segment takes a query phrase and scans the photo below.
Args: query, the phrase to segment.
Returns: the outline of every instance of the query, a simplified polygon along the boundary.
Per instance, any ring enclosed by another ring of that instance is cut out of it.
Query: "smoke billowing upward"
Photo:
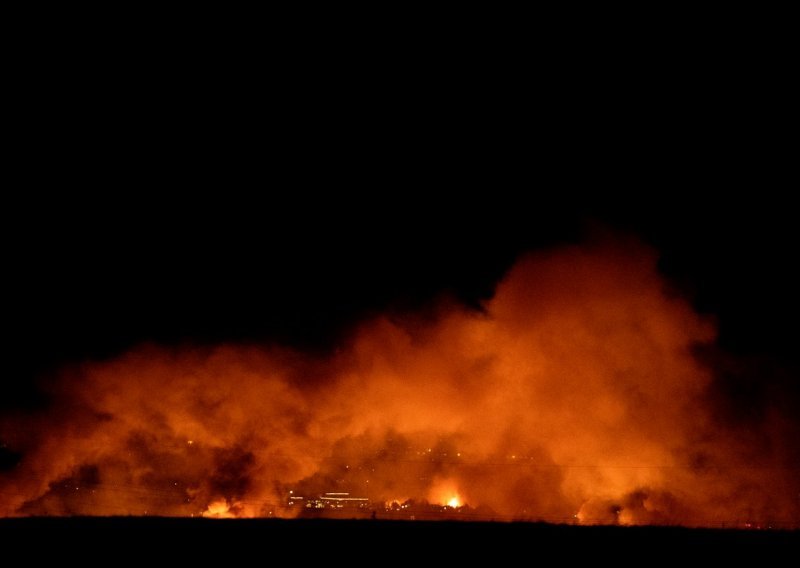
[[[364,322],[336,354],[320,358],[279,346],[195,348],[140,347],[113,361],[70,368],[48,386],[51,405],[42,413],[7,416],[0,423],[0,439],[21,456],[17,465],[0,473],[0,515],[176,515],[257,516],[297,514],[286,502],[290,490],[307,496],[332,491],[362,495],[377,503],[412,500],[472,507],[492,518],[594,523],[716,525],[732,521],[800,525],[799,481],[788,442],[797,428],[777,407],[748,422],[746,431],[723,413],[713,370],[698,353],[715,342],[715,325],[670,291],[656,269],[656,252],[630,239],[609,239],[600,244],[563,248],[522,258],[507,274],[481,312],[445,301],[432,313],[383,316]]]

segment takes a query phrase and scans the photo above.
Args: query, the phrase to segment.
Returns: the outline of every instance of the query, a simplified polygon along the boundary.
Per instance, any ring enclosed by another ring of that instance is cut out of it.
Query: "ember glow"
[[[236,516],[230,509],[226,501],[224,500],[218,500],[209,504],[207,510],[203,514],[203,516],[211,518],[236,518]]]
[[[429,502],[444,505],[453,508],[460,507],[462,504],[456,484],[455,480],[451,479],[445,479],[434,483],[429,493]]]
[[[677,524],[701,527],[753,523],[800,527],[800,483],[785,448],[794,426],[776,410],[747,432],[717,416],[713,372],[696,358],[697,347],[715,342],[715,326],[669,289],[657,271],[657,253],[635,241],[623,238],[600,244],[563,248],[523,258],[509,271],[481,312],[445,302],[434,314],[392,314],[367,321],[330,357],[315,357],[283,347],[222,345],[212,348],[140,347],[115,360],[66,370],[48,385],[52,403],[44,413],[5,416],[0,423],[0,440],[23,456],[16,467],[0,474],[0,515],[146,515],[237,517],[297,516],[337,506],[347,514],[384,514],[388,503],[423,503],[473,511],[469,518],[620,524]]]

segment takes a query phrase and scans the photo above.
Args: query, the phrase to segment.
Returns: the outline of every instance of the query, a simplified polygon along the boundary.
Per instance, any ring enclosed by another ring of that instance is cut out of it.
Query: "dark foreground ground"
[[[474,564],[511,562],[522,565],[571,565],[577,561],[617,565],[640,565],[672,560],[691,562],[705,559],[716,562],[752,563],[789,566],[800,548],[800,531],[734,530],[707,530],[647,527],[588,527],[517,523],[333,520],[226,520],[118,517],[114,518],[38,518],[0,519],[0,561],[21,557],[29,561],[45,559],[113,565],[141,561],[157,565],[170,560],[200,565],[245,563],[259,566],[291,563],[328,565],[341,563],[364,565],[428,564],[436,560]]]

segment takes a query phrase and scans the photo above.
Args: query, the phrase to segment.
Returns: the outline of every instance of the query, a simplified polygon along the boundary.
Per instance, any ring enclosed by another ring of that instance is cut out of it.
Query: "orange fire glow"
[[[487,518],[593,523],[705,525],[742,522],[798,524],[800,483],[783,450],[786,420],[776,410],[754,431],[742,433],[713,415],[713,373],[695,358],[696,347],[715,341],[715,326],[667,288],[657,269],[655,252],[633,240],[623,238],[599,244],[564,248],[523,258],[506,276],[481,312],[445,302],[434,315],[390,314],[367,321],[329,357],[312,356],[281,347],[221,345],[214,348],[139,347],[115,360],[66,369],[49,387],[53,405],[40,415],[21,414],[0,419],[0,439],[24,457],[15,469],[0,473],[0,515],[118,515],[295,516],[310,511],[311,497],[322,503],[387,503],[396,495],[458,509],[466,504]],[[325,501],[326,491],[347,496]]]
[[[457,486],[457,482],[453,479],[442,479],[434,482],[429,492],[429,498],[430,502],[447,506],[451,508],[458,508],[463,504]]]
[[[225,500],[217,500],[209,504],[207,510],[201,516],[212,518],[236,518],[235,514],[231,512],[230,508]]]

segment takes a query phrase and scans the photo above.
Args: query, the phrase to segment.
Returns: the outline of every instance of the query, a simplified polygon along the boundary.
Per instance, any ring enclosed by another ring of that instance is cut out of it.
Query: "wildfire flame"
[[[237,516],[232,513],[226,501],[224,500],[217,500],[209,504],[207,510],[201,516],[212,518],[234,518]]]
[[[429,493],[429,498],[431,502],[447,506],[451,508],[456,508],[461,507],[462,503],[457,486],[456,480],[451,478],[445,478],[434,482]]]
[[[388,315],[367,321],[330,357],[311,356],[278,346],[171,349],[145,345],[114,360],[67,369],[49,388],[52,405],[40,413],[0,417],[0,440],[23,457],[15,468],[0,472],[0,515],[140,514],[230,516],[296,515],[308,508],[299,497],[338,492],[379,504],[396,494],[457,508],[466,503],[492,517],[592,523],[715,525],[738,520],[750,522],[800,518],[800,485],[786,448],[795,430],[777,408],[747,431],[718,417],[713,371],[696,358],[697,346],[715,342],[714,322],[695,313],[688,302],[669,291],[658,272],[655,252],[632,240],[622,240],[556,250],[522,259],[507,275],[480,312],[447,302],[433,315]],[[288,504],[289,487],[298,499]]]

